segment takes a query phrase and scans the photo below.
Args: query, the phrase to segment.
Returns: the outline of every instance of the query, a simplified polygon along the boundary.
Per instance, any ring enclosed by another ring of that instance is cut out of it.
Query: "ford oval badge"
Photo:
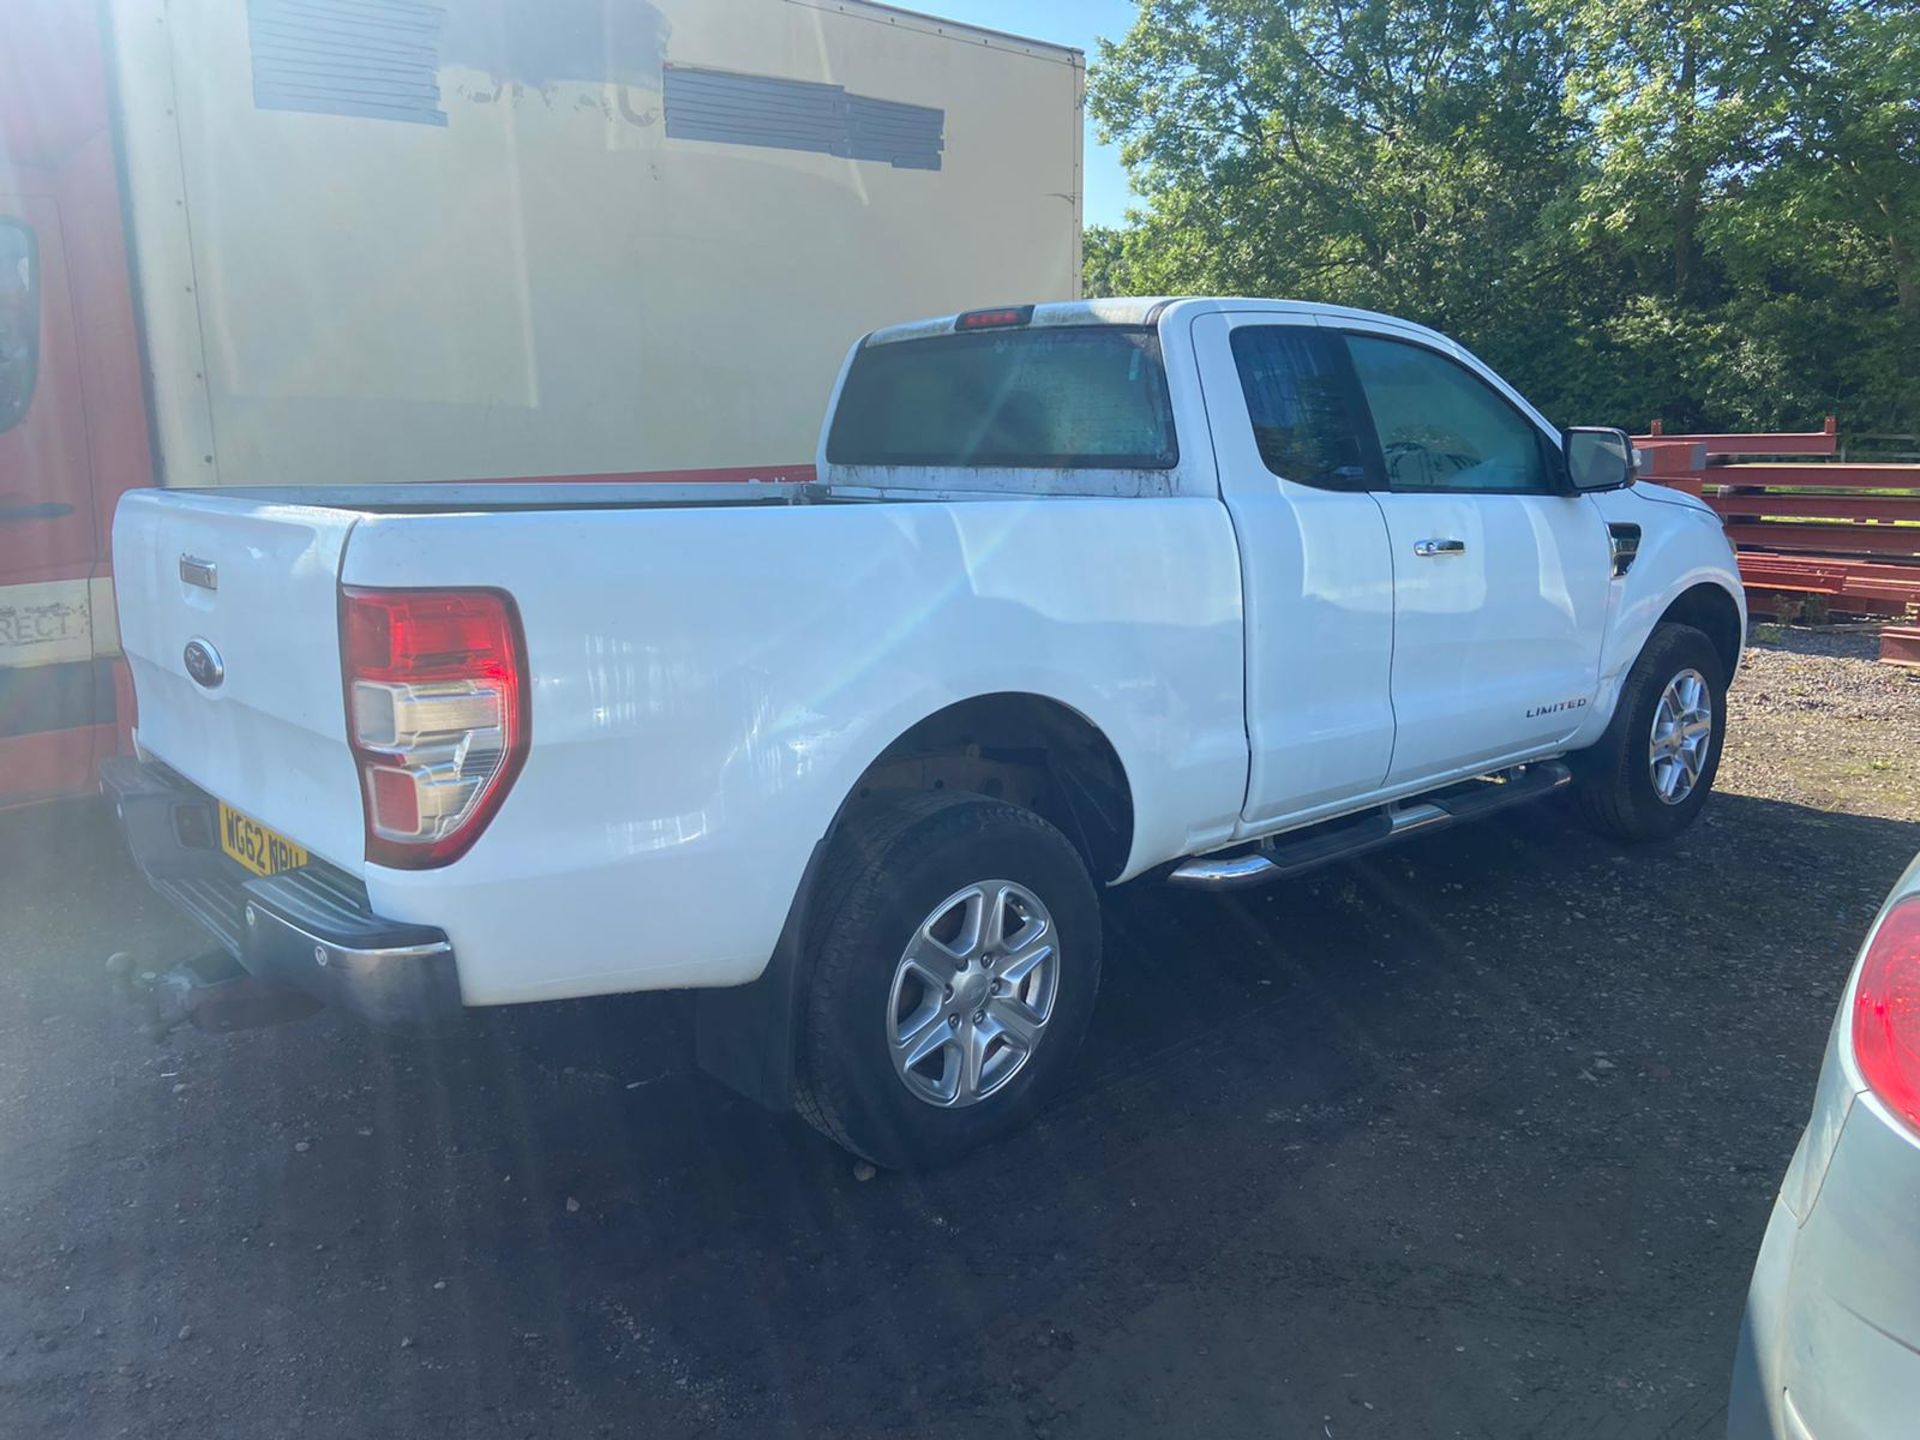
[[[184,655],[184,664],[188,674],[202,688],[210,690],[217,688],[223,683],[225,671],[223,663],[216,649],[209,642],[195,637],[186,644]]]

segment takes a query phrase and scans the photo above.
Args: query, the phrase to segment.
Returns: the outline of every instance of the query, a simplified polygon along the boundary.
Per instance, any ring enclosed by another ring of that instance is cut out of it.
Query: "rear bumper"
[[[251,975],[290,986],[382,1029],[436,1029],[463,1013],[455,951],[442,930],[387,920],[372,914],[364,887],[353,877],[320,861],[271,877],[255,877],[218,849],[216,801],[159,764],[120,757],[102,764],[101,791],[115,807],[136,862],[153,888],[202,925]]]
[[[1870,1440],[1915,1433],[1913,1410],[1920,1393],[1920,1231],[1913,1223],[1914,1198],[1920,1195],[1920,1142],[1885,1112],[1870,1093],[1853,1098],[1827,1166],[1803,1218],[1795,1215],[1784,1196],[1776,1204],[1757,1263],[1746,1309],[1729,1404],[1728,1440]]]

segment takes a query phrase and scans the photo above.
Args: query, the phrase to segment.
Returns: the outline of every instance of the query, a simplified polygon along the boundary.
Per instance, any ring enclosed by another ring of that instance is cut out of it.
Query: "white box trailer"
[[[794,467],[809,462],[832,376],[853,337],[886,322],[994,303],[1078,296],[1083,61],[1077,52],[845,0],[114,0],[115,74],[123,108],[126,168],[166,484],[290,484]]]
[[[116,669],[108,537],[114,501],[129,486],[291,485],[552,478],[792,479],[810,472],[821,414],[846,346],[862,332],[910,317],[1079,295],[1084,59],[1078,51],[854,0],[107,0],[0,0],[0,313],[10,337],[0,376],[0,806],[90,786],[93,763],[124,742],[129,697]]]

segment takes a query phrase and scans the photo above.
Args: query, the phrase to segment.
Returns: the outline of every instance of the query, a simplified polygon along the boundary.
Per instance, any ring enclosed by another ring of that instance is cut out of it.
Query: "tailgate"
[[[123,497],[114,520],[113,551],[122,643],[135,682],[138,739],[145,750],[221,799],[355,874],[364,867],[364,825],[357,770],[346,740],[338,629],[338,574],[354,512],[185,491],[137,491]],[[188,649],[194,649],[199,676],[190,675]]]

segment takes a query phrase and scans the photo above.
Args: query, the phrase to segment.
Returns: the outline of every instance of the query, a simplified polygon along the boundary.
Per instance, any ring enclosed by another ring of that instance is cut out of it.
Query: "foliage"
[[[1121,148],[1142,203],[1123,228],[1090,230],[1085,246],[1088,293],[1259,293],[1317,298],[1409,315],[1457,335],[1561,418],[1642,426],[1656,414],[1675,427],[1809,428],[1834,411],[1848,430],[1920,431],[1920,11],[1910,0],[1141,0],[1138,23],[1119,43],[1103,44],[1088,97],[1093,116]]]

